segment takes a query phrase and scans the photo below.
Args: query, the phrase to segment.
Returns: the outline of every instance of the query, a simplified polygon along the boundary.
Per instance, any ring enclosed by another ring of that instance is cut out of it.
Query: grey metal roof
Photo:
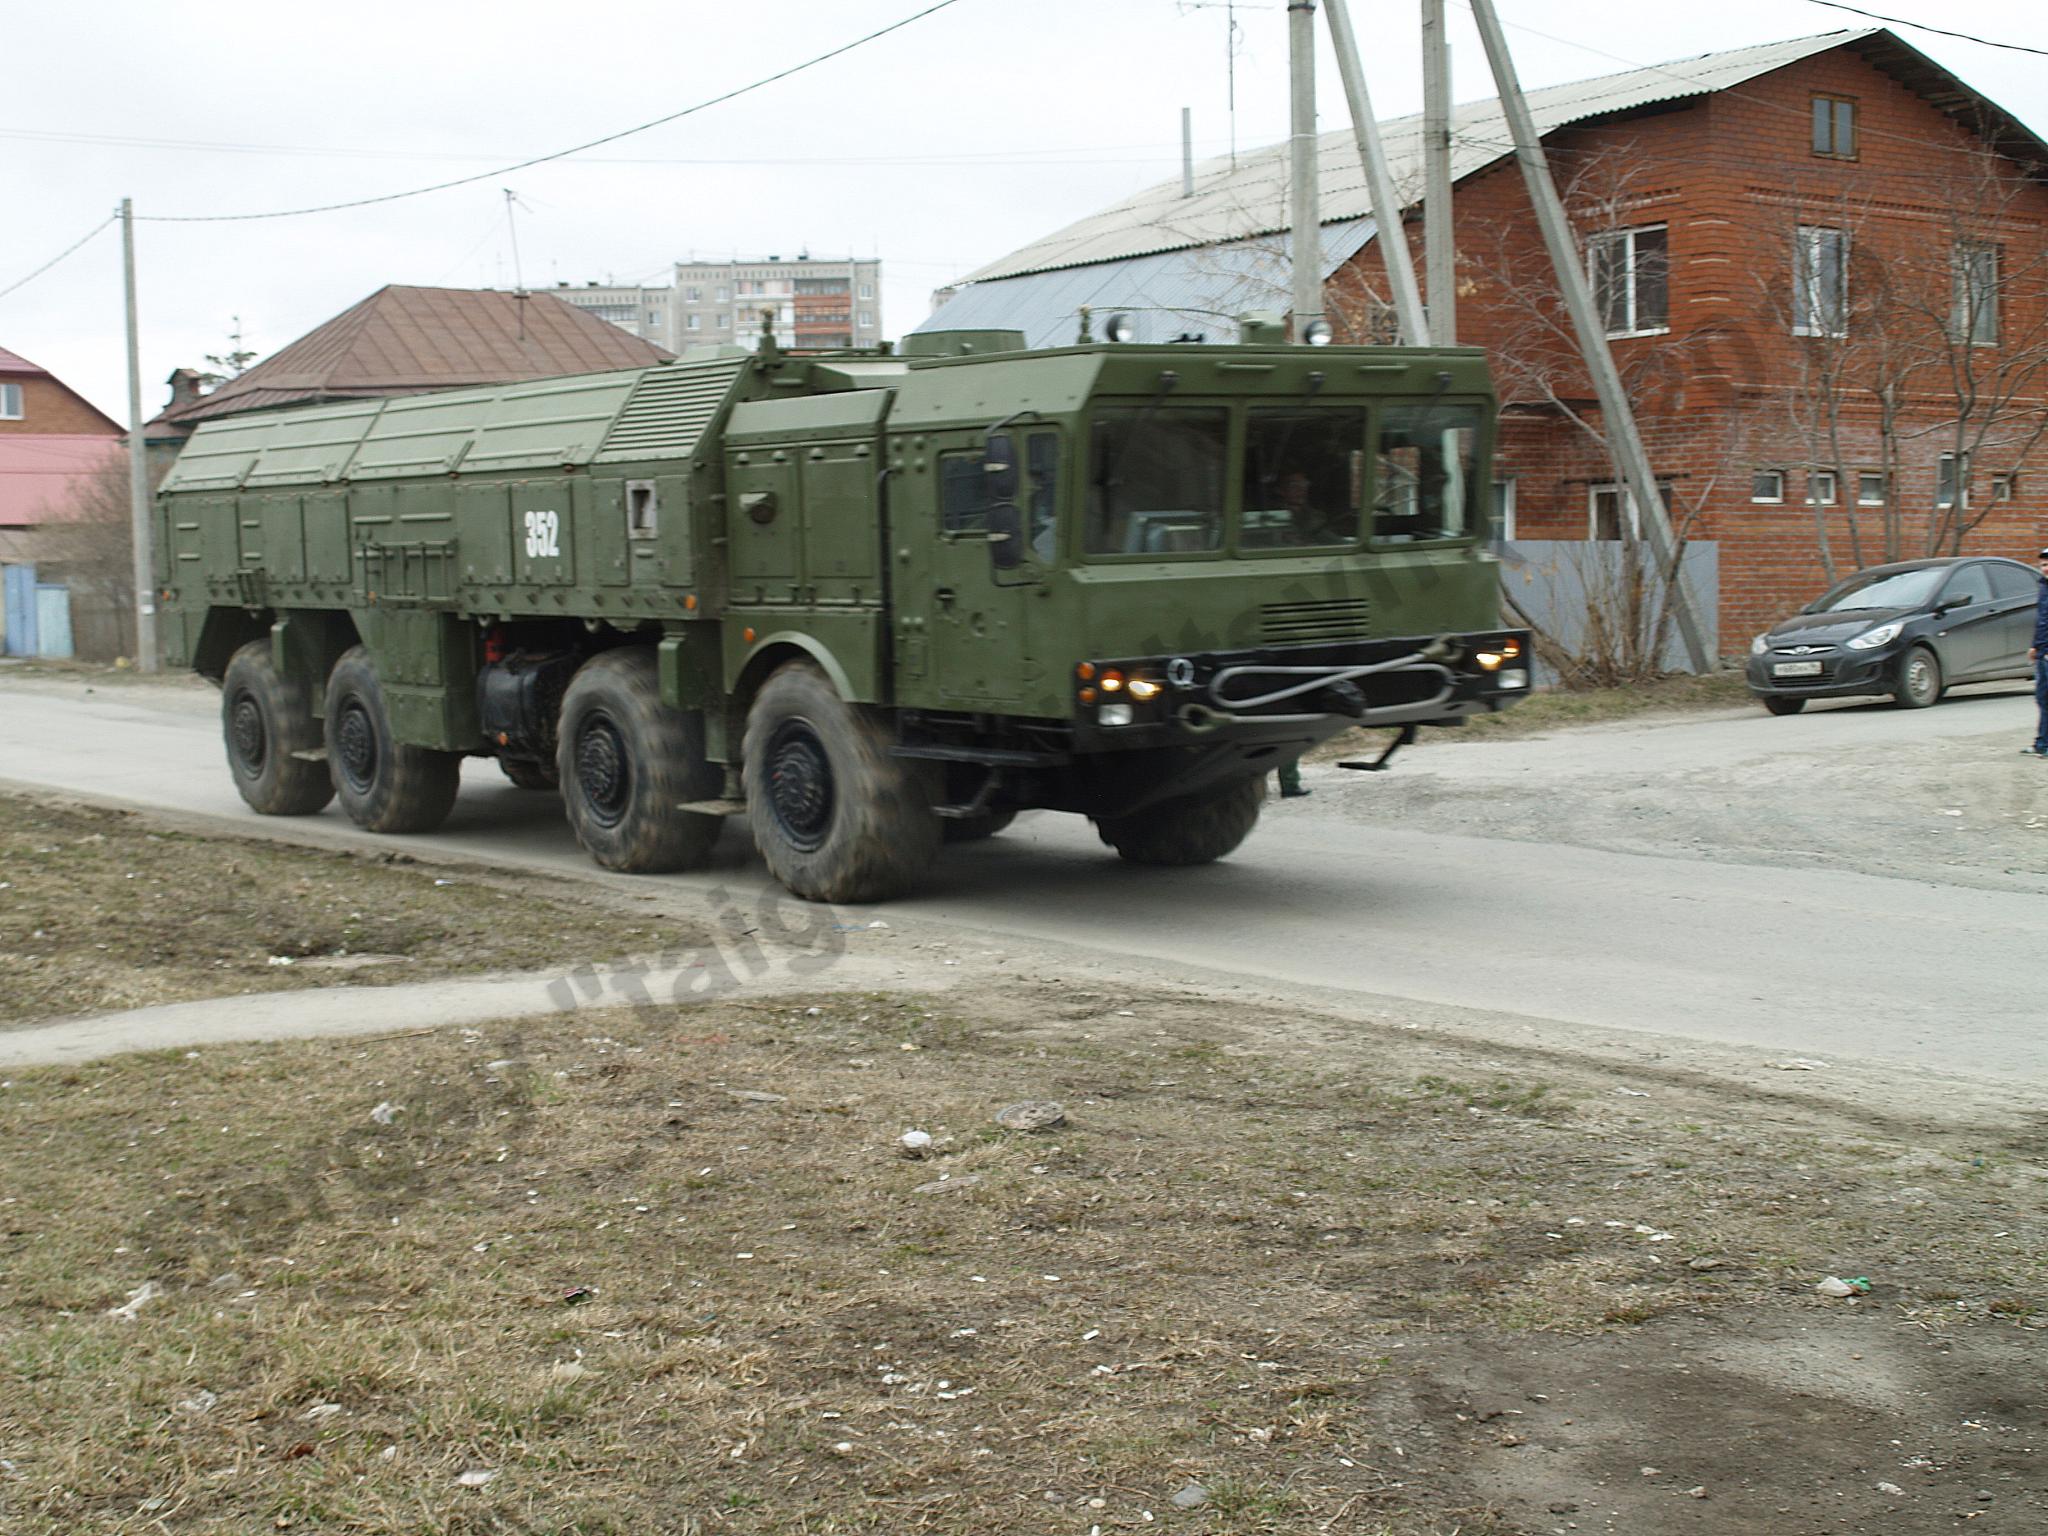
[[[1288,144],[1284,142],[1239,156],[1234,170],[1227,156],[1197,166],[1194,196],[1182,198],[1180,178],[1159,184],[1052,233],[970,274],[969,284],[1162,252],[1241,241],[1283,230],[1288,226]],[[1882,29],[1868,27],[1714,53],[1527,93],[1531,113],[1542,135],[1596,116],[1722,91],[1816,54],[1884,35]],[[1349,124],[1318,138],[1320,201],[1324,220],[1357,220],[1374,212]],[[1497,98],[1454,107],[1452,119],[1452,176],[1460,180],[1512,152],[1512,138]],[[1416,115],[1381,121],[1380,126],[1394,180],[1406,205],[1420,200],[1422,117]]]
[[[1130,314],[1138,343],[1165,342],[1192,333],[1214,342],[1235,338],[1235,318],[1249,310],[1286,311],[1290,306],[1291,236],[1285,232],[1257,240],[1156,253],[1030,273],[968,286],[913,329],[918,332],[995,329],[1022,330],[1031,349],[1064,346],[1076,340],[1078,310],[1086,304],[1100,320],[1115,311]],[[1319,242],[1323,276],[1330,277],[1371,239],[1375,225],[1369,217],[1322,225]]]

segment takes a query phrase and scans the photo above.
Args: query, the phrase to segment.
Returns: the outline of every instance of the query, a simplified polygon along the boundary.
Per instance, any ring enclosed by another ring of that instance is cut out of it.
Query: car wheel
[[[366,648],[357,645],[342,655],[330,676],[325,697],[325,743],[332,783],[344,812],[360,827],[377,833],[413,833],[429,831],[443,823],[457,798],[461,755],[396,741],[375,665]]]
[[[310,815],[324,808],[335,794],[326,766],[315,755],[323,740],[304,687],[276,670],[268,638],[248,643],[233,655],[222,681],[222,719],[228,759],[239,793],[259,814],[283,816]]]
[[[1794,715],[1802,711],[1808,701],[1804,698],[1788,697],[1765,697],[1762,701],[1768,712],[1775,716],[1785,716]]]
[[[722,773],[706,759],[701,715],[668,707],[661,698],[656,654],[651,647],[628,647],[604,653],[586,662],[575,674],[562,700],[556,767],[567,818],[580,844],[601,867],[625,873],[659,873],[698,868],[707,859],[723,828],[722,816],[681,810],[681,804],[716,797]]]
[[[790,662],[768,678],[751,705],[743,741],[743,773],[748,813],[757,846],[773,876],[800,898],[817,902],[856,903],[879,901],[909,890],[929,871],[942,841],[941,819],[931,811],[932,783],[919,764],[893,755],[894,736],[877,713],[841,699],[826,675],[807,662]]]
[[[1923,645],[1916,645],[1901,659],[1894,697],[1898,707],[1912,709],[1926,708],[1939,701],[1945,689],[1940,661],[1931,649]]]

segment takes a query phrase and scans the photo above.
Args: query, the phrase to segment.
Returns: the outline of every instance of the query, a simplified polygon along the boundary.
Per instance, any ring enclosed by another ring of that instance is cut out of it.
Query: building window
[[[1624,517],[1629,538],[1639,537],[1641,530],[1637,506],[1624,486],[1616,484],[1595,484],[1589,490],[1589,537],[1595,540],[1612,541],[1621,539]],[[1675,481],[1658,480],[1655,488],[1660,499],[1668,508]]]
[[[1938,458],[1936,505],[1941,508],[1950,508],[1959,505],[1968,506],[1969,454],[1959,456],[1952,453],[1943,453]]]
[[[1488,541],[1493,547],[1498,548],[1515,539],[1516,481],[1514,477],[1496,478],[1492,484],[1492,508]]]
[[[864,283],[859,286],[858,297],[863,300],[871,300],[874,296],[873,284]]]
[[[1775,504],[1784,502],[1784,472],[1776,470],[1758,470],[1753,473],[1751,499],[1753,503]]]
[[[1799,335],[1840,337],[1846,333],[1847,234],[1843,230],[1814,226],[1800,226],[1797,231],[1795,251],[1793,332]]]
[[[22,386],[17,383],[0,384],[0,420],[20,420],[24,418],[23,394]]]
[[[1856,159],[1855,101],[1846,99],[1816,95],[1812,100],[1812,153],[1817,156],[1841,159]]]
[[[1976,346],[1996,346],[1998,339],[1997,287],[1998,283],[1997,247],[1986,244],[1963,244],[1952,253],[1952,339]]]
[[[691,314],[686,317],[686,329],[692,331],[700,330],[700,326],[701,317],[696,314]]]
[[[1886,476],[1881,472],[1863,471],[1858,474],[1857,504],[1861,506],[1883,506],[1886,502]]]
[[[1808,475],[1807,501],[1809,505],[1833,506],[1837,499],[1837,479],[1834,471],[1811,471]]]
[[[684,300],[689,303],[696,303],[700,301],[701,291],[699,287],[689,286],[684,289]]]
[[[722,285],[714,288],[714,301],[718,303],[728,302],[730,295],[728,288]]]
[[[1992,478],[1992,497],[1995,502],[2008,502],[2013,500],[2016,494],[2018,477],[2016,473],[1996,474]]]
[[[1589,279],[1609,337],[1658,333],[1668,330],[1668,231],[1663,225],[1634,228],[1594,236],[1588,243]]]
[[[866,329],[872,329],[875,323],[873,313],[869,311],[861,311],[858,320],[859,327]]]
[[[721,330],[728,329],[731,323],[730,314],[721,311],[715,317],[714,323],[716,328]]]

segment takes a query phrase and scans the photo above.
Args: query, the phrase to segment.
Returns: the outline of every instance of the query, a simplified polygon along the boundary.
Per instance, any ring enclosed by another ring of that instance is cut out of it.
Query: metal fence
[[[1632,547],[1612,540],[1514,540],[1499,545],[1503,588],[1536,624],[1570,650],[1582,650],[1598,609],[1615,609],[1617,596],[1631,585],[1627,566]],[[1680,579],[1689,593],[1705,637],[1708,656],[1718,656],[1719,554],[1715,542],[1694,542],[1683,550]],[[1667,671],[1689,670],[1684,650],[1675,633],[1668,636],[1659,663]],[[1652,557],[1645,545],[1632,546],[1640,578],[1655,588]],[[1540,681],[1554,681],[1539,668]]]

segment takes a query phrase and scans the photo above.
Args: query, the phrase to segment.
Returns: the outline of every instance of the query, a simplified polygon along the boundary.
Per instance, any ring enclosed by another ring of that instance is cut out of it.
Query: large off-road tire
[[[1933,651],[1925,645],[1915,645],[1901,658],[1893,695],[1899,707],[1909,709],[1926,708],[1939,701],[1945,691],[1941,663]]]
[[[602,867],[628,873],[657,873],[698,868],[706,859],[723,828],[723,816],[680,811],[682,803],[718,798],[723,776],[706,760],[701,716],[665,705],[660,696],[656,652],[637,646],[605,652],[585,663],[573,676],[563,698],[556,765],[568,820],[582,846]]]
[[[842,700],[825,675],[809,663],[791,662],[772,675],[757,694],[748,717],[743,747],[746,800],[755,841],[772,874],[800,898],[825,902],[870,902],[901,894],[921,878],[935,859],[942,839],[941,820],[931,811],[931,778],[918,763],[891,755],[891,733],[874,713]]]
[[[505,777],[513,786],[525,790],[555,792],[561,787],[556,763],[521,759],[501,758],[497,760]]]
[[[1202,794],[1171,800],[1127,817],[1097,819],[1098,835],[1127,861],[1154,866],[1181,867],[1209,863],[1233,851],[1255,827],[1265,795],[1265,780],[1261,776],[1238,781]]]
[[[325,742],[333,787],[344,812],[359,826],[378,833],[428,832],[444,822],[458,794],[461,755],[396,741],[374,663],[365,647],[357,646],[344,653],[328,679],[325,700]]]
[[[335,791],[324,763],[302,759],[294,754],[315,751],[323,744],[320,724],[313,714],[311,698],[302,683],[277,671],[269,639],[244,644],[231,658],[222,683],[222,721],[227,757],[238,791],[249,806],[262,815],[313,815],[333,799]]]
[[[1775,716],[1788,716],[1796,714],[1803,710],[1807,702],[1806,698],[1777,696],[1765,696],[1762,701],[1768,712]]]
[[[967,818],[942,818],[942,839],[948,844],[985,840],[1001,833],[1015,820],[1015,810],[1001,810]]]

